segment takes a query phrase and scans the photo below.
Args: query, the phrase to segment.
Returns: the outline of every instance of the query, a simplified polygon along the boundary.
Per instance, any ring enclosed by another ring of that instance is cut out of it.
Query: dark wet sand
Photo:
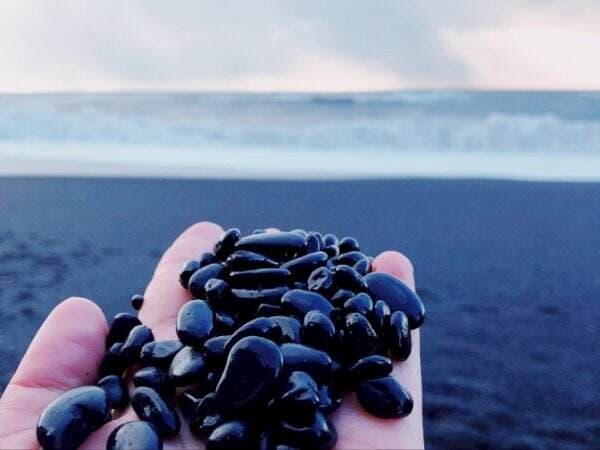
[[[423,330],[423,355],[426,437],[429,448],[594,448],[600,441],[600,184],[587,184],[420,180],[346,182],[286,182],[0,178],[0,389],[4,387],[33,334],[48,312],[60,299],[75,294],[93,298],[110,315],[127,308],[130,295],[142,291],[162,251],[181,230],[197,220],[211,220],[248,231],[268,226],[284,228],[304,227],[358,236],[367,252],[374,253],[390,248],[402,249],[415,263],[418,286],[430,312]]]

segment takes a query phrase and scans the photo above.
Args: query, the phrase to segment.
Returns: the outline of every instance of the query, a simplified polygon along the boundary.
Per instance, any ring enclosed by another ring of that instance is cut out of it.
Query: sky
[[[160,90],[307,91],[369,91],[409,89],[600,89],[600,0],[235,0],[52,0],[0,0],[0,92]]]

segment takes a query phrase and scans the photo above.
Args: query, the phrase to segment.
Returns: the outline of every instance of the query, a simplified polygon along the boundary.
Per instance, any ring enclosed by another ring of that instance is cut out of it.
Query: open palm
[[[97,370],[105,350],[105,340],[108,328],[104,315],[97,305],[86,299],[70,298],[56,307],[39,330],[0,400],[0,448],[29,449],[39,448],[36,436],[36,425],[39,415],[46,406],[63,392],[78,386],[96,383]],[[412,414],[401,420],[378,419],[363,412],[352,395],[346,398],[341,408],[333,414],[333,420],[339,433],[338,449],[414,449],[423,448],[419,330],[412,330],[413,350],[408,360],[395,366],[393,374],[413,394],[414,408]],[[145,292],[145,301],[138,317],[152,330],[156,340],[176,339],[175,320],[180,307],[191,297],[178,283],[178,274],[184,262],[210,250],[223,231],[218,225],[203,221],[187,229],[164,254]],[[388,251],[379,255],[373,262],[374,270],[387,272],[399,278],[414,289],[412,266],[406,257],[397,252]],[[81,448],[88,449],[104,449],[109,433],[122,422],[138,419],[130,407],[122,416],[106,425],[92,435]],[[183,425],[179,437],[164,442],[166,449],[196,449],[204,447]]]

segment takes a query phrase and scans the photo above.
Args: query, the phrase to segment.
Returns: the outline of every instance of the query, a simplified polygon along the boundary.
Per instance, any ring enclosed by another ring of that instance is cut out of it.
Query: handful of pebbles
[[[155,341],[151,330],[133,314],[119,313],[111,323],[97,385],[75,388],[61,395],[44,410],[38,422],[37,437],[43,449],[77,449],[90,434],[120,414],[130,403],[140,420],[123,423],[112,432],[105,447],[110,450],[161,450],[164,440],[176,436],[182,427],[178,408],[193,434],[205,440],[207,450],[253,449],[264,450],[326,450],[334,448],[338,435],[328,416],[340,406],[344,395],[353,391],[366,412],[381,418],[401,418],[411,413],[414,400],[392,375],[392,358],[404,362],[411,353],[411,331],[424,322],[425,310],[420,298],[401,281],[391,275],[371,271],[372,259],[361,252],[356,239],[300,230],[272,233],[259,230],[243,238],[237,228],[223,233],[213,251],[185,264],[178,280],[193,296],[180,310],[176,322],[177,340]],[[136,310],[142,307],[143,297],[135,295],[131,304]],[[127,381],[135,386],[130,397]]]

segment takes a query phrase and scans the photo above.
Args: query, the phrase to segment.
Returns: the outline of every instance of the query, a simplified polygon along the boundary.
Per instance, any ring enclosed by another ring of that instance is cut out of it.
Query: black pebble
[[[134,310],[139,311],[143,305],[144,301],[144,297],[142,295],[136,294],[132,296],[131,301],[131,305]]]
[[[300,321],[293,317],[278,315],[269,317],[278,324],[281,330],[281,339],[280,339],[282,343],[300,343],[301,337],[301,325]]]
[[[355,296],[356,294],[352,291],[343,289],[339,289],[331,298],[331,303],[336,307],[342,307],[346,301],[347,300]]]
[[[236,249],[255,252],[266,256],[276,261],[285,261],[305,254],[307,249],[307,244],[306,237],[294,233],[286,232],[278,232],[274,233],[269,233],[252,235],[241,238],[236,244]]]
[[[311,422],[307,425],[299,425],[285,420],[281,422],[281,437],[288,443],[301,448],[316,450],[332,450],[337,442],[337,432],[329,420],[321,413],[316,413]]]
[[[280,393],[274,400],[271,406],[277,410],[276,414],[282,414],[286,419],[300,422],[310,420],[320,406],[319,388],[315,381],[308,373],[300,371],[296,371],[289,374],[284,382]]]
[[[213,430],[206,442],[206,450],[237,450],[250,449],[251,447],[252,435],[250,427],[246,422],[238,420],[235,421],[225,422]]]
[[[175,356],[172,361],[169,370],[169,377],[176,386],[184,386],[198,381],[206,372],[206,364],[204,360],[202,349],[186,346],[181,349]]]
[[[322,295],[316,292],[294,289],[282,296],[281,303],[285,312],[303,319],[307,312],[314,310],[317,310],[328,316],[329,316],[333,308],[330,302]]]
[[[360,249],[358,241],[355,238],[351,237],[344,237],[339,241],[338,245],[340,252],[341,253],[345,253],[353,251],[359,251]]]
[[[210,264],[216,263],[219,261],[218,260],[214,253],[210,252],[203,252],[198,261],[199,263],[199,268],[205,267],[206,266]]]
[[[381,299],[385,301],[393,312],[400,310],[406,314],[411,329],[418,328],[423,322],[425,318],[425,308],[420,298],[405,284],[400,280],[386,273],[380,272],[374,272],[365,276],[364,278],[368,285],[368,291],[374,301]]]
[[[148,366],[140,369],[135,372],[132,378],[132,383],[137,387],[147,387],[151,388],[162,395],[168,396],[172,395],[174,391],[174,387],[170,382],[168,372],[164,369],[152,366]]]
[[[361,259],[354,264],[353,268],[363,277],[371,271],[371,262],[367,259]]]
[[[320,405],[319,408],[324,414],[329,414],[336,410],[341,406],[343,399],[343,393],[337,390],[331,385],[323,385],[319,390]]]
[[[110,402],[111,408],[119,410],[125,408],[129,402],[129,394],[127,385],[122,377],[115,375],[108,375],[98,381],[97,385],[105,390]]]
[[[177,334],[181,342],[186,345],[195,346],[199,347],[212,333],[214,325],[214,317],[213,312],[207,303],[202,300],[191,300],[184,305],[180,310],[177,317],[176,328]]]
[[[235,244],[240,238],[241,234],[240,230],[236,228],[232,228],[223,233],[219,240],[217,242],[214,247],[214,253],[217,258],[221,260],[224,260],[233,252]]]
[[[203,345],[203,350],[204,358],[209,367],[213,368],[218,367],[223,367],[226,361],[227,354],[226,345],[230,338],[230,335],[222,335],[213,337],[205,341]]]
[[[224,371],[216,389],[215,398],[220,407],[226,410],[233,411],[248,409],[264,400],[277,383],[283,366],[283,358],[282,353],[276,344],[266,339],[254,336],[244,338],[235,344],[229,353],[227,362]]]
[[[334,245],[338,246],[339,239],[334,234],[328,233],[323,236],[323,242],[325,246]]]
[[[279,264],[271,259],[257,253],[241,250],[236,251],[227,258],[226,263],[228,268],[233,271],[242,271],[263,268],[275,268],[279,266]]]
[[[256,317],[267,317],[278,316],[283,314],[283,308],[278,305],[273,305],[265,303],[261,303],[256,311]]]
[[[233,306],[241,311],[256,311],[256,310],[260,304],[264,304],[279,305],[281,301],[282,296],[288,292],[290,288],[283,286],[280,287],[256,290],[252,289],[232,289],[231,292],[232,297],[231,302]]]
[[[413,408],[413,400],[409,393],[391,376],[387,376],[381,378],[373,379],[366,381],[359,385],[356,392],[356,396],[360,404],[367,412],[381,418],[400,418],[410,414]]]
[[[355,360],[371,354],[380,348],[381,343],[377,334],[367,319],[362,315],[358,313],[351,313],[346,316],[345,325],[343,332],[344,349],[346,354],[350,360]]]
[[[336,288],[334,279],[334,275],[332,271],[326,267],[320,267],[312,272],[309,277],[307,281],[307,285],[309,290],[314,291],[321,294],[325,296],[331,296],[335,292]]]
[[[340,265],[344,265],[353,266],[360,260],[364,259],[368,261],[368,257],[360,251],[351,251],[349,252],[343,253],[337,256],[335,260],[336,264]]]
[[[281,345],[281,352],[283,356],[286,372],[301,371],[305,372],[312,376],[316,381],[322,383],[327,381],[333,372],[334,368],[334,364],[328,353],[300,344],[291,343]]]
[[[160,367],[168,367],[170,364],[174,356],[183,348],[183,344],[177,340],[166,340],[162,341],[156,341],[145,344],[142,348],[140,354],[140,361],[142,364]]]
[[[199,401],[191,415],[189,423],[190,431],[195,435],[206,438],[211,434],[214,429],[224,423],[224,419],[219,412],[217,407],[214,393],[209,393]]]
[[[263,317],[258,317],[244,324],[233,333],[225,344],[224,352],[228,353],[234,345],[242,339],[248,336],[258,336],[276,342],[280,342],[282,335],[281,329],[278,323],[271,318]]]
[[[161,437],[166,438],[176,436],[179,432],[181,425],[179,417],[176,411],[171,408],[160,396],[156,391],[148,387],[137,387],[134,391],[131,402],[132,406],[139,418],[153,425]]]
[[[353,290],[351,291],[360,292],[367,290],[367,284],[363,278],[355,269],[350,266],[346,265],[338,265],[335,269],[335,282],[338,287],[342,289]]]
[[[310,253],[282,264],[282,268],[289,270],[294,280],[299,281],[305,281],[311,273],[316,269],[326,264],[328,257],[326,253],[320,251],[318,252]]]
[[[389,307],[385,301],[381,300],[377,300],[374,305],[372,311],[370,315],[370,320],[375,329],[378,333],[382,333],[387,332],[389,325],[391,316],[391,312]]]
[[[204,298],[206,293],[205,288],[206,282],[212,278],[219,278],[224,269],[224,265],[220,263],[212,263],[199,269],[191,275],[188,285],[188,289],[194,297],[200,299]]]
[[[290,281],[291,275],[287,269],[279,268],[263,268],[261,269],[254,269],[245,271],[233,272],[229,274],[228,281],[232,288],[243,289],[260,289],[273,288],[287,285]]]
[[[111,450],[163,450],[163,442],[155,429],[150,423],[143,421],[132,421],[121,424],[113,430],[108,439],[106,449]]]
[[[62,394],[46,407],[39,418],[36,431],[38,441],[45,450],[76,450],[87,438],[93,432],[110,420],[110,402],[107,394],[103,389],[93,386],[74,388]]]
[[[124,343],[121,349],[121,356],[131,364],[139,359],[142,347],[148,343],[153,341],[154,337],[151,329],[144,325],[138,325],[132,329]]]
[[[302,333],[302,343],[309,346],[325,351],[329,351],[334,347],[336,336],[336,330],[335,326],[328,316],[318,311],[314,310],[307,313],[304,318]]]
[[[120,341],[112,345],[105,353],[101,362],[98,372],[99,377],[101,378],[107,375],[121,375],[125,370],[128,362],[121,356],[121,350],[123,345]]]
[[[188,290],[189,281],[191,277],[196,271],[202,267],[199,261],[195,260],[190,260],[185,263],[180,272],[179,277],[179,281],[182,287]]]
[[[345,302],[343,307],[345,312],[348,314],[351,313],[356,312],[366,316],[372,312],[374,306],[371,297],[367,294],[363,292],[349,299]]]
[[[393,357],[402,361],[406,360],[410,355],[412,347],[410,330],[407,316],[401,311],[397,311],[392,314],[387,335],[388,345]]]
[[[141,324],[141,322],[135,315],[127,313],[119,313],[114,318],[111,323],[106,340],[106,348],[110,348],[115,342],[124,342],[133,328]]]
[[[230,298],[230,294],[231,292],[229,284],[225,280],[214,278],[210,278],[205,284],[205,296],[207,301],[213,309],[222,309],[227,303]]]
[[[317,252],[322,250],[324,246],[322,241],[316,234],[311,232],[310,234],[309,232],[306,238],[307,240],[307,253],[312,253]]]
[[[359,360],[352,366],[348,370],[347,374],[354,386],[370,379],[383,377],[389,375],[393,368],[392,361],[387,357],[380,355],[370,355]]]

